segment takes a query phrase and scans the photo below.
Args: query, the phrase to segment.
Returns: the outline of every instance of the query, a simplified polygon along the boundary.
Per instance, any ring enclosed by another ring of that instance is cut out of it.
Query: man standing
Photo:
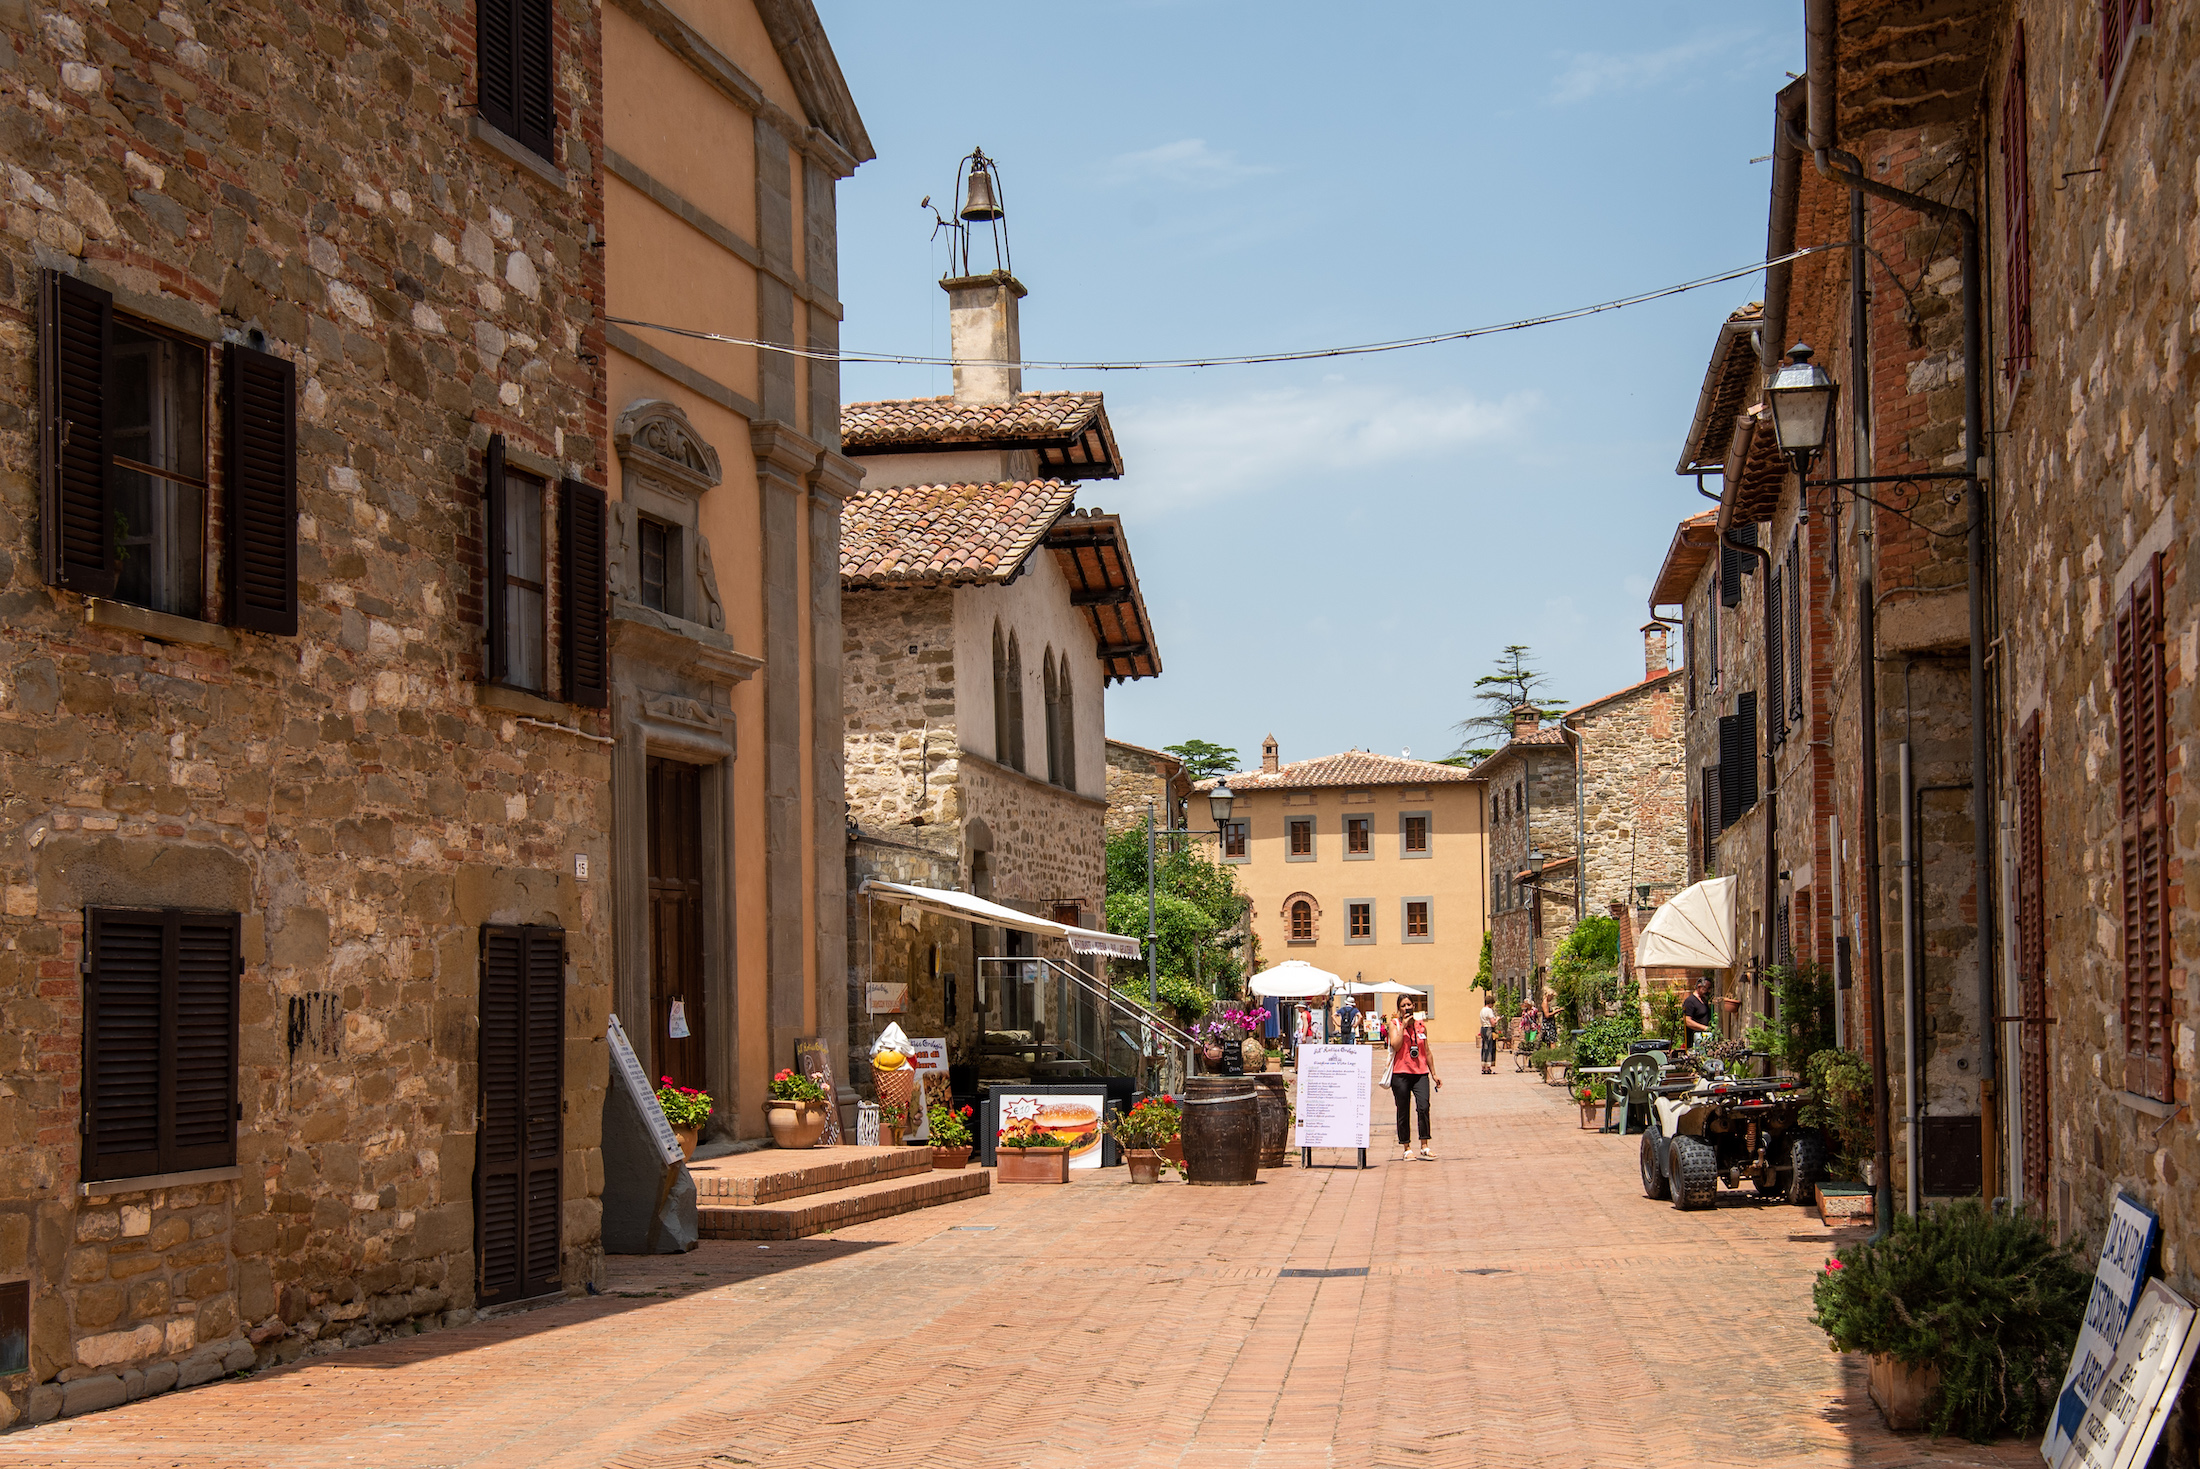
[[[1356,1044],[1359,1038],[1358,1033],[1359,1012],[1352,995],[1348,991],[1343,998],[1337,1013],[1340,1034],[1339,1039],[1345,1044]]]
[[[1713,982],[1707,974],[1699,977],[1692,992],[1683,1000],[1682,1016],[1687,1046],[1692,1049],[1702,1044],[1708,1044],[1717,1037],[1712,1020],[1710,997]]]

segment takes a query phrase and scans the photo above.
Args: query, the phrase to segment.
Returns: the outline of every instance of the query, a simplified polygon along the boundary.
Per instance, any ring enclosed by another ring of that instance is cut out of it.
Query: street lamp
[[[1531,850],[1527,855],[1528,868],[1531,876],[1539,876],[1543,870],[1546,860],[1545,854]]]
[[[1800,342],[1788,351],[1789,362],[1780,368],[1767,390],[1778,446],[1796,465],[1799,477],[1807,473],[1809,465],[1823,449],[1831,433],[1838,386],[1830,376],[1813,361],[1813,348]]]
[[[1227,787],[1226,780],[1221,780],[1210,793],[1209,799],[1211,815],[1219,834],[1230,818],[1234,807],[1234,793]]]

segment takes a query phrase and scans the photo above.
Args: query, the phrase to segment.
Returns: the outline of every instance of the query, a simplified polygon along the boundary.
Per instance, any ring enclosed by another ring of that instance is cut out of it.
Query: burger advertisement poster
[[[1027,1123],[1034,1129],[1069,1140],[1068,1164],[1071,1169],[1102,1167],[1103,1157],[1101,1124],[1106,1100],[1105,1089],[1096,1089],[1088,1093],[1040,1093],[997,1090],[992,1093],[996,1122],[996,1140]]]

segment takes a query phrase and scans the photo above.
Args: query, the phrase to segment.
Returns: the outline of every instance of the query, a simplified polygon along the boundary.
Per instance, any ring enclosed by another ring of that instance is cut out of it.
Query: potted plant
[[[783,1069],[774,1076],[770,1084],[770,1098],[765,1104],[767,1126],[775,1146],[792,1149],[807,1149],[815,1146],[826,1125],[828,1101],[821,1087],[811,1078],[792,1069]]]
[[[1566,1083],[1573,1059],[1571,1046],[1548,1045],[1539,1048],[1531,1058],[1531,1064],[1543,1077],[1548,1085],[1562,1085]]]
[[[698,1143],[701,1128],[711,1113],[713,1104],[710,1096],[700,1090],[678,1086],[669,1076],[664,1076],[656,1092],[656,1098],[682,1149],[685,1157],[692,1160]]]
[[[1580,1127],[1585,1130],[1592,1130],[1599,1127],[1599,1109],[1606,1097],[1606,1086],[1602,1077],[1577,1083],[1572,1092],[1580,1108]]]
[[[1863,1352],[1871,1357],[1871,1392],[1892,1427],[1961,1432],[1975,1440],[2036,1434],[2044,1423],[2083,1319],[2091,1282],[2074,1245],[2058,1245],[2039,1216],[2029,1209],[1997,1210],[1967,1198],[1891,1221],[1891,1231],[1880,1240],[1843,1246],[1814,1282],[1814,1322],[1827,1332],[1833,1350]]]
[[[933,1167],[939,1170],[958,1171],[966,1168],[972,1149],[972,1137],[967,1120],[974,1115],[974,1109],[967,1106],[957,1109],[945,1104],[935,1103],[926,1108],[933,1153]]]
[[[1002,1132],[997,1143],[997,1179],[1003,1183],[1067,1183],[1069,1139],[1040,1129],[1029,1119],[1015,1122]]]
[[[1122,1148],[1134,1184],[1160,1183],[1164,1167],[1172,1164],[1166,1149],[1174,1145],[1178,1149],[1172,1165],[1182,1172],[1180,1140],[1181,1113],[1172,1096],[1164,1095],[1140,1100],[1129,1113],[1112,1116],[1103,1126]]]

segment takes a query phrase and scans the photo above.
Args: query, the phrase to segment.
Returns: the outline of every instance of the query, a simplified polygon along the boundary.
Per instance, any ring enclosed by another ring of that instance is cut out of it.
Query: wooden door
[[[671,760],[651,759],[648,770],[648,874],[650,910],[651,1045],[658,1076],[667,1076],[680,1085],[705,1090],[705,1016],[702,945],[702,768]],[[677,1001],[687,1036],[674,1036],[674,1006]]]
[[[563,931],[549,927],[488,925],[483,928],[480,1006],[479,1102],[475,1194],[478,1302],[485,1305],[555,1292],[561,1283],[563,989]]]

